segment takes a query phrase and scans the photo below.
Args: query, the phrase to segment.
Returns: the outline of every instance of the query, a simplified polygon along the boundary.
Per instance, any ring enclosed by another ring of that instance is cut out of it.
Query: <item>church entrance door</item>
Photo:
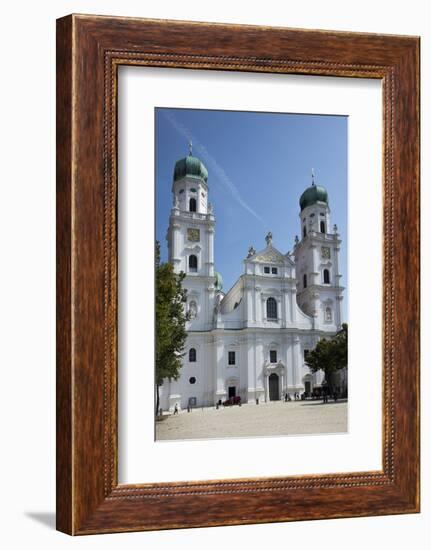
[[[279,377],[276,373],[272,373],[269,377],[269,397],[270,401],[280,400],[279,387]]]
[[[236,396],[236,387],[234,386],[229,386],[228,389],[228,398],[231,398]]]

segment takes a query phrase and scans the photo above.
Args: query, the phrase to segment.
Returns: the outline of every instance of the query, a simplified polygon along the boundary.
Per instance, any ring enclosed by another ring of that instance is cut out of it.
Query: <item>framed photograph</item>
[[[342,274],[347,272],[347,254],[342,254],[341,244],[348,239],[339,226],[347,229],[347,116],[156,107],[155,116],[156,144],[156,241],[157,245],[156,286],[156,370],[155,441],[252,437],[347,432],[347,317],[344,299],[348,291],[341,283]],[[306,154],[326,171],[333,193],[318,183],[318,175],[303,168]],[[164,288],[170,279],[182,285],[177,287],[180,315],[166,316],[173,298]],[[131,318],[120,338],[130,352],[129,326],[134,322]],[[185,138],[190,138],[187,155],[172,162],[184,148]],[[131,208],[126,208],[130,232],[135,225]],[[225,81],[230,104],[234,100],[230,82]],[[175,342],[171,329],[183,322]],[[338,214],[344,223],[331,224],[331,218]],[[172,363],[165,358],[176,345]],[[133,282],[127,281],[126,288],[133,294]],[[253,86],[257,89],[261,83],[255,77]],[[337,353],[337,363],[327,360]],[[321,407],[331,399],[332,407]],[[126,75],[132,87],[133,75]],[[119,220],[125,211],[120,207]]]
[[[124,18],[71,15],[57,21],[57,529],[72,535],[419,512],[419,38],[415,37]]]

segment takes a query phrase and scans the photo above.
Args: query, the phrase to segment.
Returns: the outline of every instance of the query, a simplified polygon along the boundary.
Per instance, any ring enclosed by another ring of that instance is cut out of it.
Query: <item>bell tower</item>
[[[208,200],[208,172],[203,162],[192,154],[192,145],[190,142],[188,156],[177,161],[174,170],[172,187],[173,205],[170,216],[167,236],[169,261],[173,264],[176,273],[184,272],[186,276],[182,284],[187,290],[187,307],[190,314],[190,319],[188,330],[206,330],[212,328],[215,274],[214,269],[214,243],[215,219],[211,205]]]
[[[340,286],[339,255],[341,241],[335,224],[330,230],[330,212],[328,194],[325,188],[315,184],[315,178],[313,170],[311,186],[304,191],[300,198],[300,219],[301,239],[296,238],[294,250],[297,279],[297,299],[299,307],[308,315],[314,319],[315,328],[323,328],[336,331],[341,327],[342,322],[341,309],[342,293],[344,288]]]

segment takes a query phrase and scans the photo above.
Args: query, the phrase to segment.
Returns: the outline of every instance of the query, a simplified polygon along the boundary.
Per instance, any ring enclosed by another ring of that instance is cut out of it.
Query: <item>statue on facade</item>
[[[255,255],[256,253],[256,251],[253,246],[250,246],[248,250],[248,253],[247,258],[249,258]]]
[[[195,319],[197,315],[197,305],[195,301],[191,301],[189,305],[189,312],[188,310],[190,320]]]
[[[271,246],[272,244],[272,240],[273,238],[272,233],[273,232],[269,231],[265,238],[267,245],[267,246]]]

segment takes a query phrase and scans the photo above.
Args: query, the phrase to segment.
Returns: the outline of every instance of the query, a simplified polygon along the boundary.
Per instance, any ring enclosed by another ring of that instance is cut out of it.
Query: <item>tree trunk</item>
[[[160,385],[156,384],[156,401],[155,414],[157,418],[159,411],[160,398],[159,393],[159,386]]]
[[[327,372],[325,370],[325,380],[326,380],[329,391],[329,393],[332,397],[333,393],[333,383],[332,376],[333,372],[331,370]]]

